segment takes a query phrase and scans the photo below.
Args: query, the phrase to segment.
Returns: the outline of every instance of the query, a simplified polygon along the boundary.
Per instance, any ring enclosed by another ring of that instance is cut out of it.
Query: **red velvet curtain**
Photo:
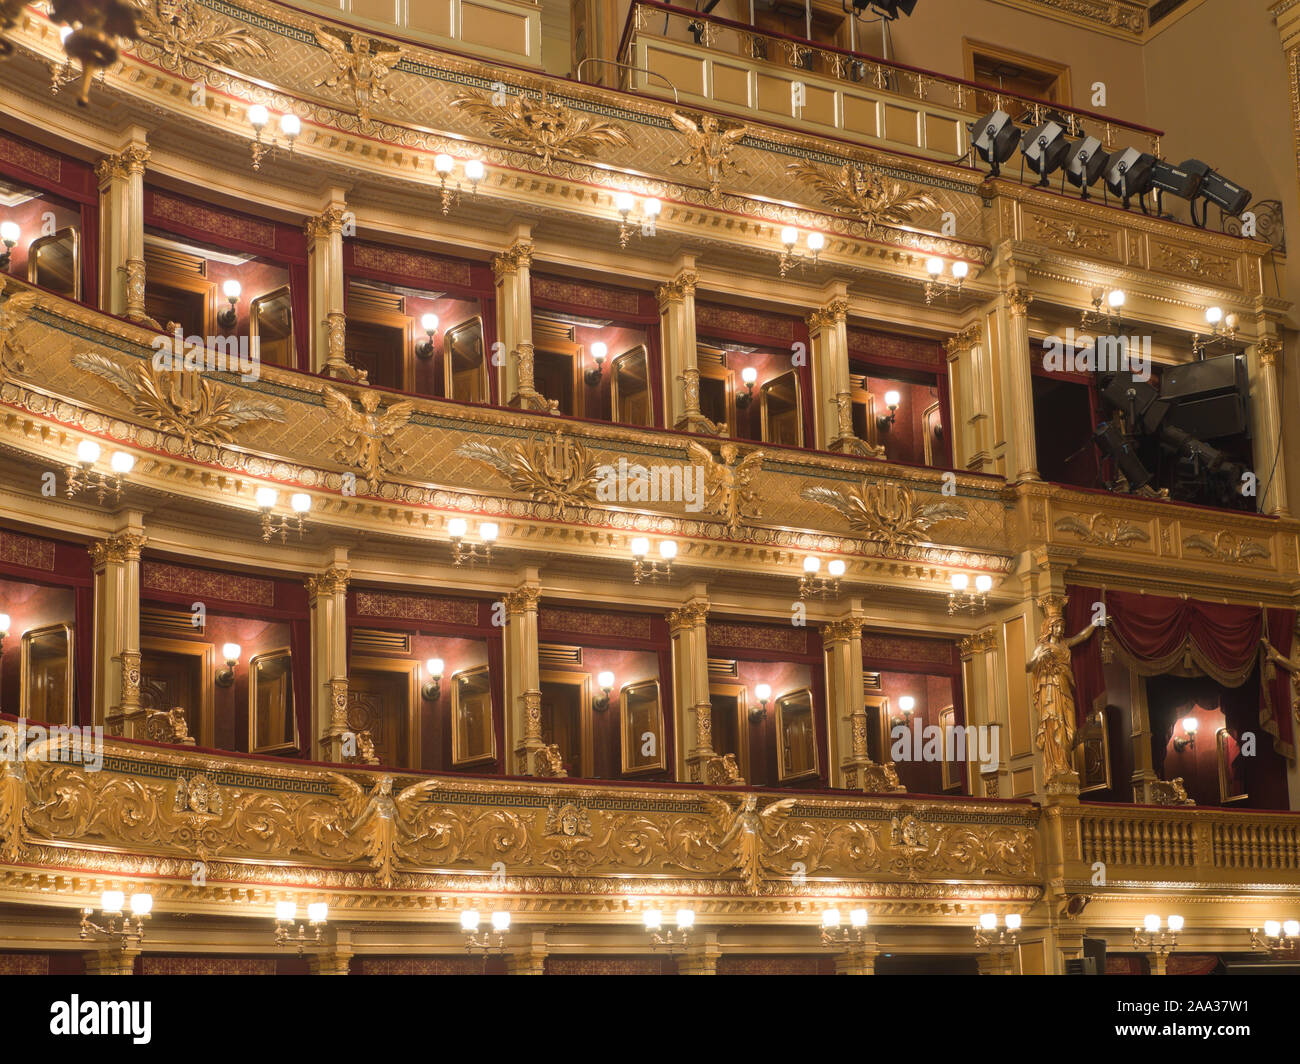
[[[1108,632],[1120,651],[1136,661],[1144,674],[1151,675],[1177,670],[1186,659],[1226,689],[1245,685],[1261,658],[1266,632],[1280,652],[1288,655],[1296,620],[1293,612],[1127,592],[1104,592],[1078,585],[1067,589],[1066,634],[1071,637],[1092,622],[1094,603],[1105,601]],[[1272,679],[1261,683],[1257,723],[1274,737],[1276,750],[1288,758],[1294,755],[1294,744],[1289,673],[1277,668]],[[1072,651],[1076,688],[1076,705],[1080,724],[1091,710],[1104,703],[1106,689],[1099,632]]]
[[[310,760],[315,758],[314,739],[311,726],[313,703],[318,699],[318,692],[314,691],[312,683],[310,618],[304,617],[290,619],[290,647],[294,693],[294,710],[299,736],[299,755]],[[329,707],[323,707],[322,714],[329,713]]]

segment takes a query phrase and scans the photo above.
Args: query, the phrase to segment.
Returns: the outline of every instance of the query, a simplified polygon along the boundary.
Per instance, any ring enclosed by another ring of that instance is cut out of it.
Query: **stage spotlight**
[[[1187,160],[1176,166],[1164,160],[1157,160],[1152,167],[1152,186],[1164,192],[1168,192],[1190,201],[1196,196],[1203,178],[1209,171],[1208,165],[1198,160]]]
[[[1220,207],[1225,215],[1238,216],[1245,210],[1251,199],[1250,191],[1230,181],[1216,171],[1211,170],[1204,177],[1199,191],[1201,196]]]
[[[1134,148],[1127,148],[1121,153],[1109,157],[1105,178],[1106,185],[1113,194],[1122,200],[1124,209],[1128,209],[1132,197],[1142,198],[1152,187],[1151,174],[1156,161],[1153,154],[1141,152]]]
[[[1068,150],[1063,164],[1066,176],[1071,184],[1081,189],[1081,195],[1084,200],[1089,198],[1088,188],[1101,178],[1107,167],[1110,155],[1102,149],[1101,143],[1097,138],[1088,136],[1072,144]]]
[[[1040,176],[1039,187],[1048,186],[1048,177],[1060,167],[1069,148],[1069,143],[1061,126],[1053,121],[1046,121],[1035,129],[1026,133],[1020,145],[1020,149],[1031,169]]]
[[[992,177],[1000,173],[1001,165],[1013,156],[1020,139],[1020,132],[1007,113],[1001,110],[995,110],[970,127],[972,148],[980,158],[989,163]]]
[[[858,0],[854,0],[854,7],[859,10],[868,6],[887,19],[896,20],[901,15],[910,16],[916,6],[917,0],[868,0],[860,4]]]

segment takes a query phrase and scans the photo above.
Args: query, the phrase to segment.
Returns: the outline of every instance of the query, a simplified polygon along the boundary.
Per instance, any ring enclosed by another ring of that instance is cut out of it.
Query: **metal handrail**
[[[673,93],[675,103],[680,103],[678,91],[674,84],[662,74],[644,67],[637,66],[619,61],[594,57],[587,57],[580,61],[575,74],[576,80],[582,83],[582,69],[588,63],[598,63],[610,65],[623,69],[640,72],[652,77],[657,77],[665,83]]]

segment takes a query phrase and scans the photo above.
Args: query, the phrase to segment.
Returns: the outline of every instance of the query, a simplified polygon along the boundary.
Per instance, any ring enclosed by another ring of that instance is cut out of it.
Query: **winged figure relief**
[[[104,378],[132,402],[132,414],[151,423],[164,432],[179,435],[182,441],[182,454],[191,455],[197,442],[232,444],[237,428],[255,421],[285,422],[285,413],[279,404],[235,388],[216,384],[195,373],[192,393],[180,387],[176,374],[156,371],[147,361],[123,365],[110,357],[93,353],[73,356],[71,363],[77,368]]]
[[[749,130],[745,125],[724,125],[713,115],[694,116],[674,111],[670,116],[672,123],[687,140],[690,150],[672,161],[670,165],[691,167],[701,171],[709,183],[710,196],[716,196],[729,170],[744,174],[748,173],[730,158],[731,152]]]
[[[173,59],[194,59],[228,64],[239,58],[269,58],[270,50],[260,36],[241,26],[235,25],[223,27],[219,19],[210,11],[192,0],[133,0],[139,11],[139,26],[141,38]]]
[[[554,156],[561,155],[584,157],[594,155],[599,147],[626,147],[632,143],[623,127],[578,114],[571,109],[548,98],[544,90],[539,98],[520,93],[499,104],[480,94],[469,92],[453,97],[451,104],[483,122],[493,136],[509,144],[541,154],[543,167],[549,167]]]
[[[371,485],[378,484],[381,472],[387,469],[400,473],[403,454],[392,442],[392,437],[408,423],[414,411],[414,403],[410,401],[393,402],[380,410],[381,393],[361,388],[358,399],[362,409],[357,411],[348,395],[327,385],[323,391],[324,404],[335,422],[335,437],[340,441],[334,459],[359,469]]]
[[[344,852],[348,858],[368,857],[382,886],[389,887],[393,884],[395,859],[402,840],[411,834],[409,827],[417,808],[428,792],[439,786],[439,780],[424,780],[393,795],[394,777],[386,774],[378,776],[368,791],[351,779],[341,774],[330,772],[331,784],[343,807],[343,817],[329,826],[337,835],[339,828],[346,841]]]
[[[26,353],[16,334],[18,327],[28,316],[36,304],[38,293],[34,290],[13,288],[9,296],[0,305],[0,383],[4,382],[11,371],[22,371],[24,367],[23,357]],[[0,278],[0,293],[4,292],[4,281]]]
[[[337,88],[343,85],[351,89],[358,118],[364,124],[369,124],[371,107],[383,103],[397,103],[386,83],[392,69],[405,56],[405,50],[399,47],[385,48],[364,34],[354,34],[346,41],[317,27],[314,31],[317,41],[327,52],[335,70],[315,83],[315,87]]]
[[[754,450],[741,457],[736,443],[727,442],[721,443],[718,459],[701,443],[690,441],[687,447],[693,463],[704,468],[706,509],[723,518],[733,532],[743,519],[761,517],[761,512],[753,480],[761,468],[764,457],[764,451]]]
[[[938,202],[930,194],[916,192],[899,181],[889,179],[874,167],[846,164],[835,170],[802,159],[787,165],[787,171],[821,195],[824,205],[855,217],[873,231],[882,224],[904,224],[920,213],[938,210]]]
[[[917,504],[914,491],[906,485],[876,484],[864,480],[860,491],[846,493],[833,489],[818,487],[806,487],[800,494],[804,500],[831,507],[845,517],[852,531],[864,534],[868,540],[879,543],[891,554],[904,546],[916,543],[935,525],[945,521],[966,521],[968,516],[964,507],[956,503],[944,502]]]

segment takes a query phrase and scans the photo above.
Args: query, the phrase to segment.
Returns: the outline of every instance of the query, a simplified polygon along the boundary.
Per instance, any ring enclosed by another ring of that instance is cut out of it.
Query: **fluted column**
[[[984,772],[976,761],[968,761],[969,793],[978,797],[998,797],[1003,793],[1002,778],[1006,773],[1005,759],[1007,751],[1002,747],[1007,738],[1006,723],[999,715],[999,701],[996,696],[996,672],[998,641],[997,627],[991,626],[961,640],[959,644],[966,722],[970,726],[990,729],[998,744],[998,766],[992,771]]]
[[[144,258],[144,175],[150,156],[143,130],[133,126],[127,144],[117,153],[103,157],[96,166],[101,217],[100,278],[100,305],[106,311],[137,321],[145,321],[145,296],[146,270]]]
[[[674,694],[676,749],[676,776],[679,781],[708,782],[707,765],[714,756],[711,740],[711,713],[707,653],[707,619],[709,603],[703,596],[697,595],[667,614],[671,639]]]
[[[702,415],[700,408],[700,377],[698,367],[698,345],[695,321],[695,291],[698,278],[694,268],[694,259],[688,256],[679,260],[679,269],[672,280],[658,287],[656,291],[661,321],[664,394],[666,398],[665,424],[679,430],[718,435],[720,428]]]
[[[807,317],[807,323],[810,330],[814,417],[814,444],[819,449],[868,456],[884,456],[884,447],[874,447],[856,437],[853,428],[847,329],[848,302],[845,287],[842,283],[834,286],[834,297]]]
[[[874,975],[877,959],[881,951],[872,935],[861,943],[855,944],[846,951],[836,955],[834,959],[836,975]]]
[[[130,738],[144,737],[143,721],[146,713],[140,702],[140,595],[140,558],[146,539],[137,519],[126,529],[90,546],[94,579],[94,600],[95,604],[93,705],[94,723],[103,726],[108,734]]]
[[[504,650],[507,721],[506,745],[515,755],[514,772],[519,775],[556,775],[545,755],[546,746],[542,739],[540,676],[538,657],[538,609],[541,593],[538,585],[530,581],[522,584],[505,597],[507,621]]]
[[[1005,286],[1004,297],[1008,317],[1006,370],[1009,407],[1004,420],[1008,427],[1013,427],[1011,455],[1012,460],[1008,480],[1040,480],[1036,465],[1031,363],[1032,356],[1029,331],[1028,308],[1034,297],[1024,284],[1012,283]]]
[[[507,355],[498,378],[500,393],[508,405],[527,410],[554,412],[557,404],[541,395],[535,388],[530,269],[534,249],[527,227],[520,227],[507,250],[493,258],[492,265],[497,296],[498,336]]]
[[[863,695],[863,677],[861,631],[864,619],[855,614],[824,625],[821,630],[824,655],[827,703],[829,780],[832,788],[848,787],[847,778],[858,778],[860,768],[870,760],[865,757],[866,722]],[[861,729],[862,743],[854,743],[854,731]]]
[[[348,701],[346,603],[350,572],[339,559],[320,574],[308,577],[305,582],[308,595],[312,649],[312,695],[311,700],[312,734],[318,737],[320,759],[339,763],[359,753],[355,737],[351,741],[349,750],[347,710]]]
[[[1246,360],[1250,386],[1254,461],[1254,471],[1257,478],[1258,506],[1261,513],[1284,515],[1289,513],[1286,488],[1285,452],[1281,441],[1282,423],[1278,361],[1284,352],[1281,340],[1273,335],[1265,335],[1248,348]]]
[[[345,279],[343,263],[343,240],[346,230],[355,223],[340,190],[331,190],[328,201],[320,214],[308,220],[306,226],[311,282],[311,313],[310,346],[313,370],[334,378],[366,384],[367,375],[349,364],[346,359]]]
[[[993,468],[993,387],[982,323],[976,322],[949,339],[946,344],[955,431],[953,461],[956,466],[978,472],[991,472]]]

